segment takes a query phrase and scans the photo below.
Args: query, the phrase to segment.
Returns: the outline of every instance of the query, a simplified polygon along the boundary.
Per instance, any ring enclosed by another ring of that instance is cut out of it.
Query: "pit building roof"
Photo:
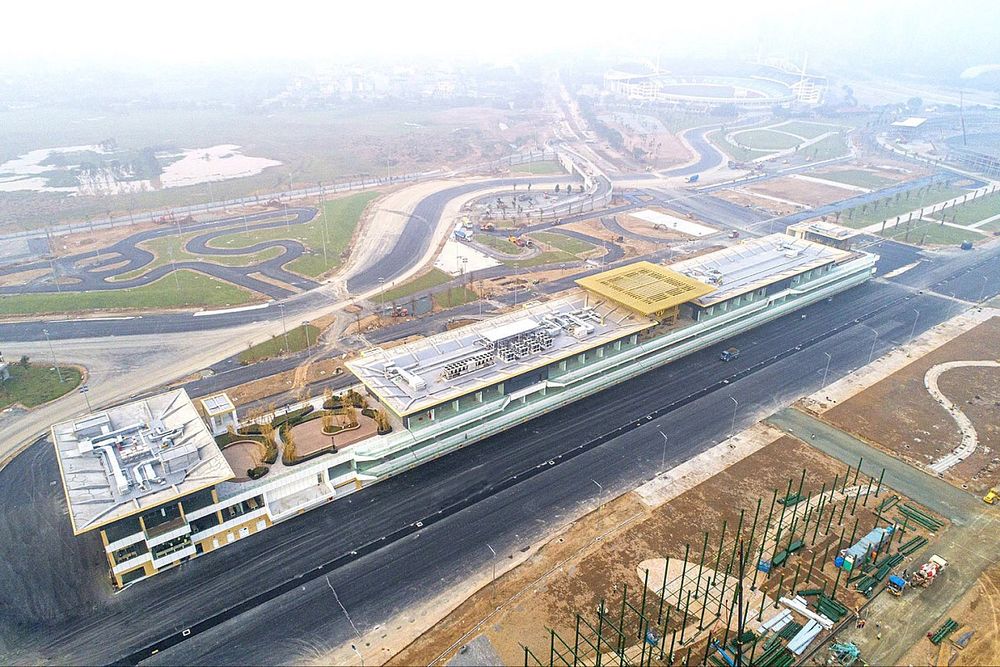
[[[835,240],[842,241],[852,238],[861,234],[860,230],[854,229],[834,223],[825,221],[802,221],[788,226],[786,231],[790,233],[799,230],[812,232]]]
[[[186,392],[180,389],[122,405],[54,425],[51,430],[74,533],[79,534],[176,499],[234,477],[234,473]]]
[[[706,295],[690,300],[697,305],[706,307],[778,282],[785,279],[824,265],[839,262],[851,257],[853,253],[803,239],[798,239],[782,233],[776,233],[767,236],[746,240],[736,245],[701,256],[671,264],[670,268],[689,277],[712,285],[716,288]]]
[[[374,348],[346,363],[349,369],[396,414],[402,416],[416,413],[622,337],[655,326],[655,322],[617,304],[595,298],[584,290],[575,289],[559,299],[532,303],[494,318],[392,348]]]
[[[587,290],[647,317],[713,292],[716,288],[684,274],[647,261],[641,261],[576,280],[577,284]]]

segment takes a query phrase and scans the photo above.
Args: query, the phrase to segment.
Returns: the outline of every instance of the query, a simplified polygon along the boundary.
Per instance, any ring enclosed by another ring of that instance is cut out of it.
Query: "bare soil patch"
[[[131,224],[126,223],[110,229],[96,229],[92,231],[88,230],[60,236],[53,237],[51,243],[52,252],[57,256],[63,256],[101,249],[136,233],[144,230],[163,228],[165,225],[151,222]]]
[[[292,389],[294,384],[296,369],[292,369],[230,388],[226,391],[235,405],[240,406]],[[309,364],[305,382],[312,383],[332,377],[339,371],[344,372],[342,361],[334,359],[325,359]]]
[[[774,216],[779,216],[788,215],[799,211],[800,209],[792,205],[756,196],[742,189],[735,190],[722,190],[713,192],[713,196],[719,197],[727,201],[743,206],[752,208],[763,211]]]
[[[760,193],[808,205],[814,207],[842,200],[857,194],[851,190],[788,177],[783,177],[754,184],[746,188],[752,193]]]
[[[50,273],[50,269],[46,268],[40,269],[28,270],[5,274],[0,274],[0,286],[12,286],[25,285],[34,280]]]
[[[1000,563],[986,570],[966,593],[934,627],[938,627],[949,617],[963,624],[939,648],[924,638],[904,655],[900,663],[910,665],[924,665],[953,664],[975,666],[991,666],[1000,664]],[[963,650],[952,643],[970,631],[974,632]],[[945,662],[941,662],[939,656],[944,658]]]
[[[961,360],[992,360],[997,358],[997,342],[1000,338],[1000,317],[994,317],[929,353],[841,404],[825,412],[823,418],[846,431],[851,432],[893,455],[915,464],[926,465],[947,454],[960,443],[960,434],[956,423],[946,410],[930,395],[924,385],[924,376],[930,368],[943,362]],[[939,378],[939,389],[962,410],[975,426],[979,439],[979,446],[973,454],[945,473],[944,478],[959,486],[965,485],[978,494],[997,484],[1000,467],[997,450],[1000,445],[1000,372],[995,368],[972,368],[952,368]]]

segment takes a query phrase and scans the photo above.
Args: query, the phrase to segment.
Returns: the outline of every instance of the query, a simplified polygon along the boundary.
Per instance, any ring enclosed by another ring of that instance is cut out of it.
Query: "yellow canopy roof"
[[[641,261],[576,280],[579,286],[593,293],[611,300],[645,316],[665,310],[708,294],[716,288],[677,272],[648,261]]]

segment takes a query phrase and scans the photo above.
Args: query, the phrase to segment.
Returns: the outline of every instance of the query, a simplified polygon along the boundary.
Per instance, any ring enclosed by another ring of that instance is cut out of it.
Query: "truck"
[[[910,582],[910,586],[923,588],[929,586],[941,573],[947,566],[947,561],[935,554],[930,557],[927,562],[911,575]]]
[[[689,175],[685,182],[690,183],[694,183],[698,181],[699,179],[699,174],[694,174],[690,176]]]
[[[719,357],[720,360],[726,362],[733,360],[739,357],[740,352],[738,348],[734,347],[730,347],[722,352]]]
[[[908,582],[902,577],[894,574],[889,576],[886,590],[887,589],[889,593],[897,597],[902,596],[903,592],[908,584]]]

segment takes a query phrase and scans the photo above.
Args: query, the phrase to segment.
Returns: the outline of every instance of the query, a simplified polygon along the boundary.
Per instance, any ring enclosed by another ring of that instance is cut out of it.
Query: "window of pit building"
[[[328,477],[331,481],[348,474],[352,474],[353,470],[351,462],[349,461],[330,467],[328,470]]]
[[[109,543],[115,542],[142,532],[142,530],[137,516],[129,516],[114,522],[102,528]]]
[[[158,507],[143,513],[141,516],[147,532],[151,534],[163,531],[172,529],[175,523],[180,524],[182,521],[180,508],[178,504],[170,504]]]
[[[191,522],[191,529],[192,533],[198,533],[209,529],[216,526],[221,525],[216,511],[209,514],[199,518]]]
[[[123,586],[133,582],[146,576],[145,571],[143,567],[139,567],[139,568],[123,573],[120,577]]]
[[[147,552],[148,548],[144,541],[140,541],[118,550],[113,551],[112,555],[116,564],[119,564],[137,557]]]
[[[186,515],[209,506],[215,503],[211,488],[197,491],[182,498],[181,503]]]
[[[228,521],[239,516],[263,506],[263,496],[257,496],[227,507],[223,511],[224,519]]]

